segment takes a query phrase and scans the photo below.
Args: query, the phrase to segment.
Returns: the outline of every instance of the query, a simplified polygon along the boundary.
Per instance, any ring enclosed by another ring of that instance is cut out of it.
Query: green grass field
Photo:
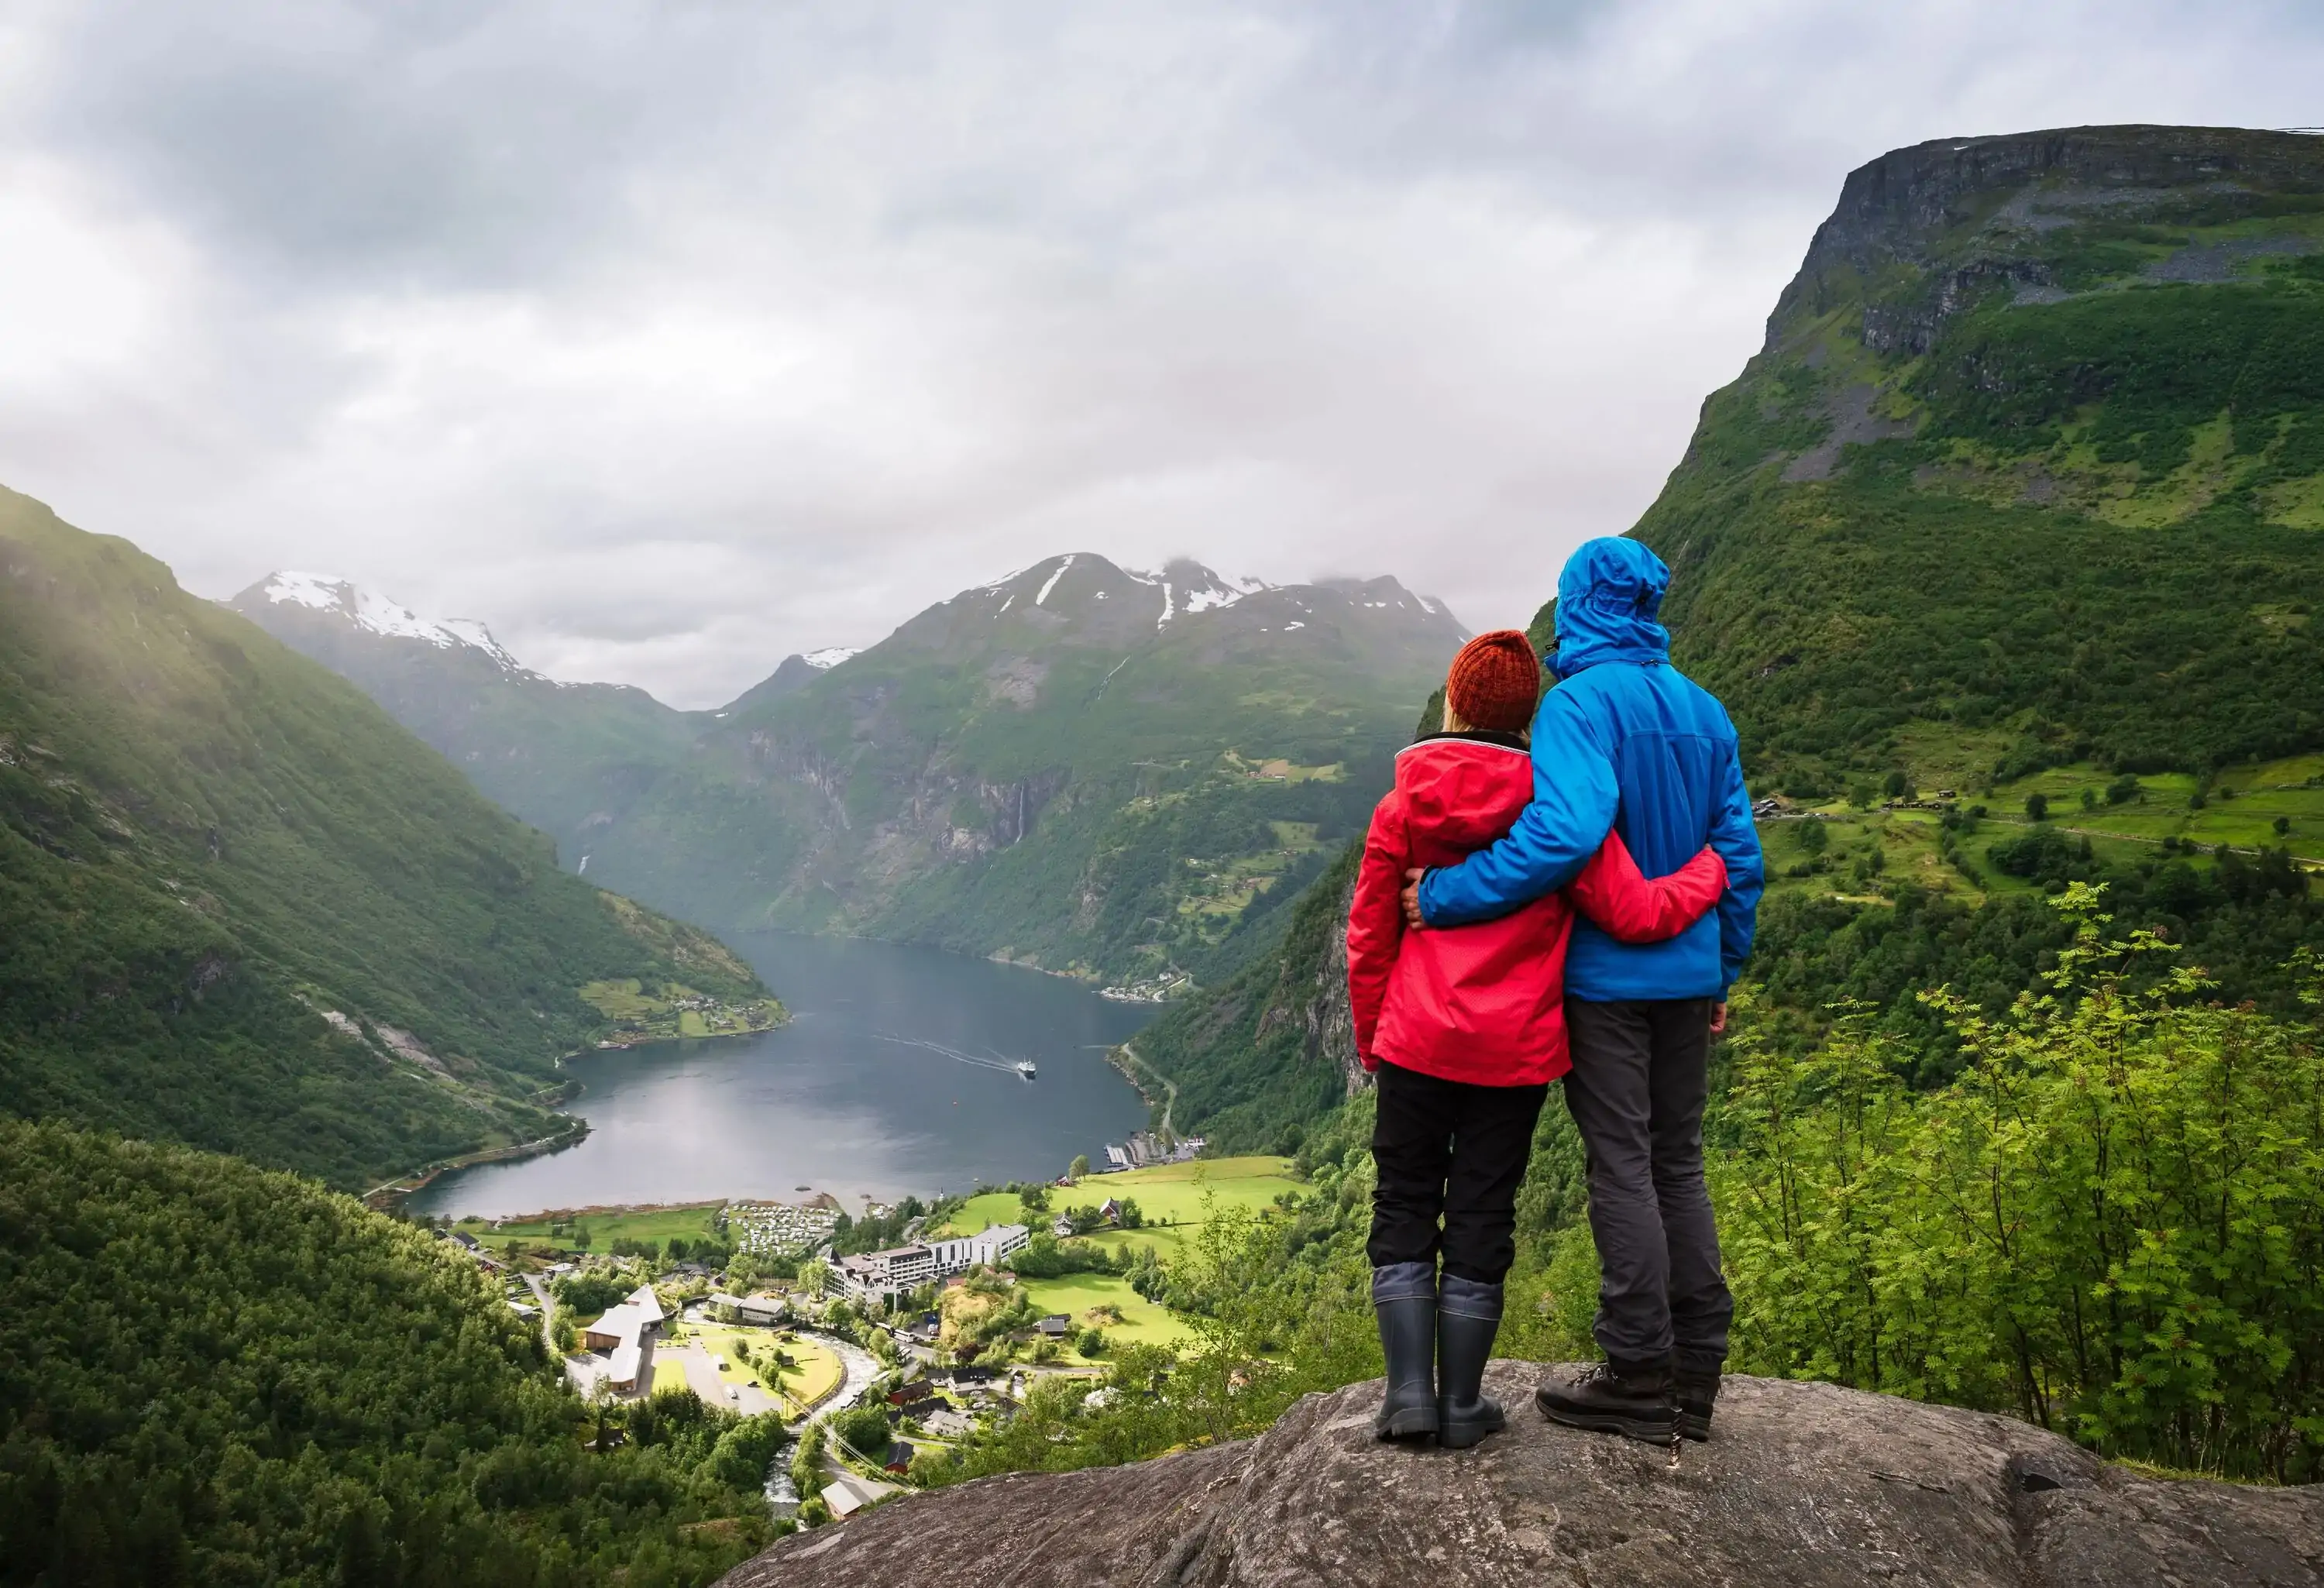
[[[2088,836],[2102,859],[2125,863],[2160,858],[2160,844],[2166,836],[2209,849],[2223,843],[2238,849],[2287,846],[2297,858],[2324,866],[2324,754],[2225,770],[2216,778],[2200,809],[2191,803],[2199,784],[2190,773],[2140,776],[2136,797],[2109,803],[2107,792],[2116,775],[2087,763],[2055,768],[1985,790],[1962,776],[1955,799],[1961,808],[1983,805],[1989,814],[1960,845],[1978,863],[1980,879],[1974,882],[1939,857],[1940,817],[1935,811],[1859,809],[1840,799],[1816,808],[1824,818],[1826,871],[1800,877],[1790,874],[1807,856],[1797,819],[1761,823],[1759,832],[1768,863],[1770,891],[1874,898],[1879,883],[1911,882],[1975,903],[1987,896],[2038,890],[2034,882],[2003,874],[1982,859],[1987,846],[2021,835],[2030,824],[2024,804],[2037,791],[2047,799],[2049,822],[2074,836]],[[1946,759],[1941,745],[1920,743],[1914,764],[1955,771],[1978,758],[1974,752]],[[1868,884],[1855,876],[1857,863],[1877,847],[1882,867]],[[1923,799],[1946,786],[1922,774]]]
[[[1148,1225],[1185,1225],[1201,1222],[1206,1196],[1214,1198],[1216,1206],[1270,1206],[1277,1196],[1304,1188],[1286,1173],[1290,1160],[1281,1157],[1254,1156],[1211,1159],[1088,1177],[1076,1187],[1051,1187],[1051,1209],[1101,1204],[1109,1199],[1133,1199]],[[1013,1193],[988,1193],[968,1199],[942,1229],[927,1233],[930,1236],[974,1233],[992,1225],[1023,1221],[1022,1205]],[[1167,1235],[1166,1231],[1118,1232],[1114,1238]]]
[[[1114,1345],[1136,1343],[1174,1344],[1193,1333],[1185,1321],[1137,1294],[1126,1279],[1111,1275],[1074,1274],[1056,1279],[1023,1281],[1023,1288],[1038,1310],[1044,1314],[1064,1313],[1071,1316],[1076,1329],[1091,1325],[1090,1309],[1105,1304],[1120,1307],[1123,1322],[1102,1325],[1106,1338]],[[1068,1356],[1077,1359],[1078,1353],[1068,1344]]]
[[[604,1254],[620,1240],[664,1243],[674,1236],[693,1240],[715,1237],[715,1219],[725,1204],[715,1202],[706,1204],[577,1213],[553,1222],[561,1226],[568,1222],[589,1237],[585,1248],[567,1234],[551,1234],[552,1222],[545,1217],[506,1223],[496,1228],[487,1221],[474,1218],[460,1220],[453,1228],[470,1234],[487,1246],[498,1249],[518,1241]]]
[[[837,1389],[844,1379],[844,1366],[834,1353],[814,1341],[798,1336],[784,1338],[781,1331],[735,1326],[686,1325],[677,1337],[680,1343],[696,1345],[724,1361],[722,1380],[741,1383],[757,1382],[755,1363],[778,1346],[798,1364],[798,1371],[785,1381],[785,1391],[803,1405],[812,1407]],[[736,1349],[738,1342],[747,1343],[751,1360],[746,1362]],[[656,1389],[661,1388],[661,1364],[657,1364]]]

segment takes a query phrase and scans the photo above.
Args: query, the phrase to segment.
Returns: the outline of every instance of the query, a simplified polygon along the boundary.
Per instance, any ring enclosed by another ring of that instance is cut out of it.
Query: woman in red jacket
[[[1562,977],[1574,908],[1621,941],[1653,941],[1676,935],[1718,901],[1727,882],[1722,863],[1708,847],[1670,877],[1644,879],[1617,830],[1569,888],[1498,919],[1446,930],[1406,932],[1399,898],[1407,869],[1452,864],[1506,834],[1533,795],[1532,766],[1524,734],[1539,698],[1540,663],[1522,632],[1502,630],[1472,639],[1455,660],[1447,680],[1443,729],[1399,752],[1395,787],[1374,811],[1348,925],[1349,978],[1359,1057],[1378,1077],[1375,1212],[1368,1247],[1388,1386],[1375,1429],[1385,1439],[1434,1435],[1443,1446],[1471,1446],[1506,1425],[1502,1408],[1480,1390],[1502,1308],[1502,1282],[1514,1258],[1514,1202],[1547,1085],[1568,1071]]]

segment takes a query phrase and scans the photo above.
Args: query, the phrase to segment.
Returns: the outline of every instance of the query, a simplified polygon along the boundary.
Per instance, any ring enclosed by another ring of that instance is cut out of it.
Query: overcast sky
[[[0,8],[0,481],[165,558],[191,589],[223,596],[278,567],[342,574],[432,616],[479,616],[526,662],[562,678],[633,681],[686,706],[730,698],[792,651],[872,642],[930,601],[1056,551],[1093,550],[1137,567],[1190,554],[1232,576],[1396,575],[1480,628],[1527,618],[1572,543],[1629,526],[1680,453],[1703,394],[1735,375],[1847,171],[1890,148],[1935,137],[2122,120],[2276,126],[2324,123],[2324,5],[2288,3],[1876,4],[1783,0],[1528,5],[830,0],[829,5],[12,0]]]

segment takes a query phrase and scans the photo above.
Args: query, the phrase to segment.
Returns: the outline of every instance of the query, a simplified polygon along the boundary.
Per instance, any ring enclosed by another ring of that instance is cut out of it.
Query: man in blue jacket
[[[1709,843],[1726,863],[1729,887],[1717,908],[1675,938],[1652,945],[1624,945],[1577,917],[1564,971],[1572,1066],[1564,1094],[1588,1153],[1589,1213],[1603,1276],[1594,1334],[1608,1360],[1574,1383],[1543,1381],[1536,1402],[1553,1421],[1654,1441],[1707,1436],[1732,1313],[1704,1182],[1701,1131],[1711,1039],[1724,1029],[1728,995],[1751,949],[1764,869],[1732,725],[1718,700],[1669,664],[1667,632],[1656,619],[1670,572],[1652,550],[1629,539],[1598,538],[1579,548],[1559,578],[1554,688],[1544,698],[1533,725],[1534,799],[1507,836],[1458,865],[1427,872],[1406,894],[1406,912],[1434,928],[1500,917],[1568,883],[1617,827],[1646,876],[1669,874]]]

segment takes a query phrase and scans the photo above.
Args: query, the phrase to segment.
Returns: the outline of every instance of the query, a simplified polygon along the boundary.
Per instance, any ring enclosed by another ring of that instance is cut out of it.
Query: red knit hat
[[[1446,683],[1446,700],[1453,713],[1473,728],[1519,733],[1528,727],[1539,698],[1541,673],[1539,660],[1526,635],[1518,630],[1501,630],[1482,633],[1466,643],[1452,662]]]

